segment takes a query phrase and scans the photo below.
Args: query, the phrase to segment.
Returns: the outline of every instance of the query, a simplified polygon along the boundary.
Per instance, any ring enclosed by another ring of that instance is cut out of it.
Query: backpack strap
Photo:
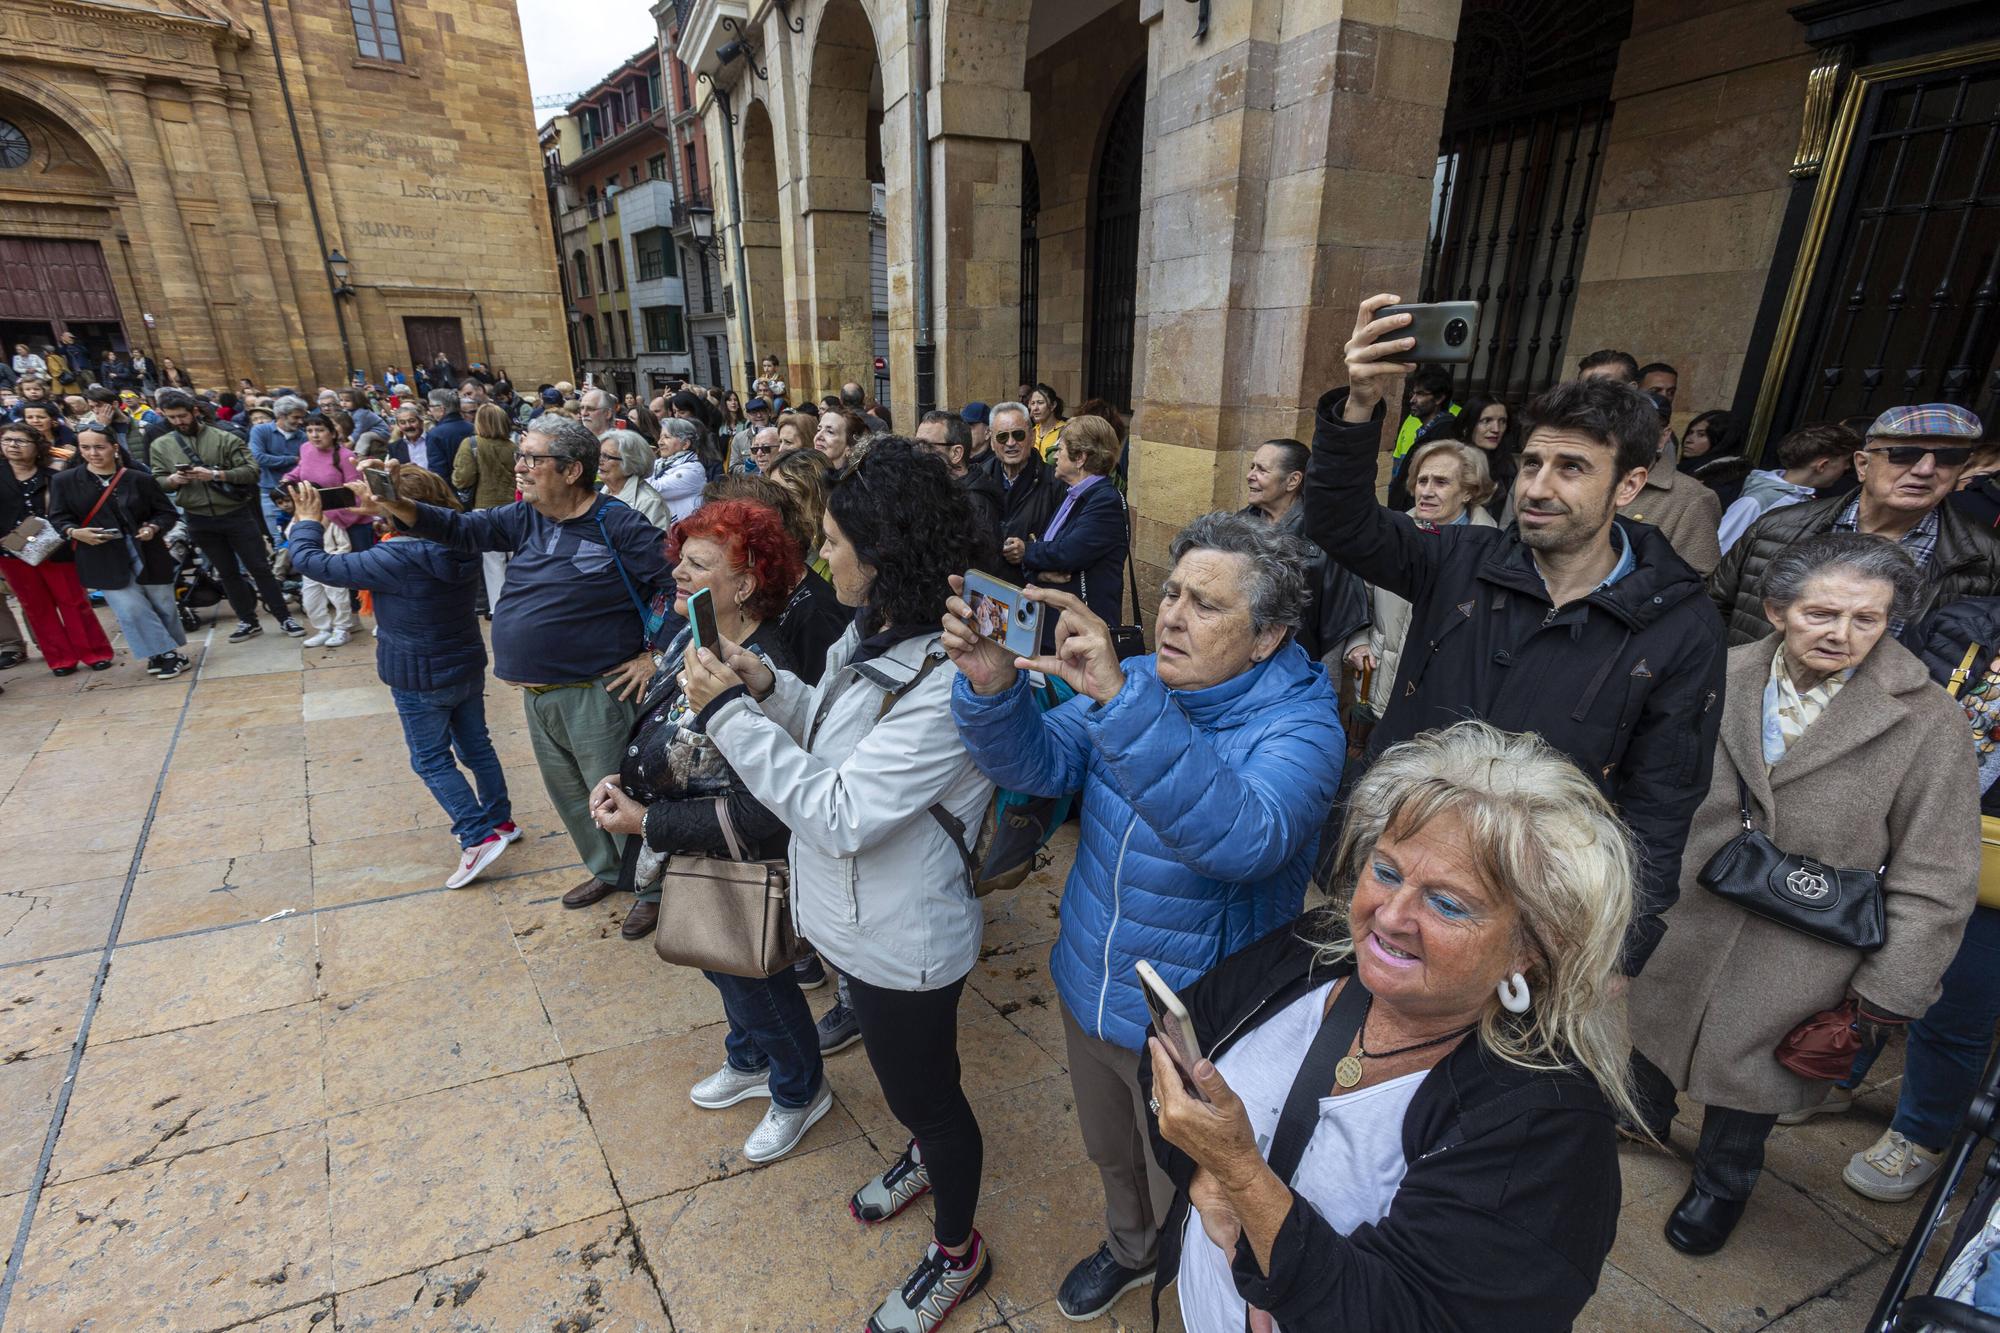
[[[965,825],[940,802],[931,804],[927,811],[946,833],[965,866],[969,889],[975,887],[979,878],[971,849],[967,845]],[[877,719],[878,723],[888,715],[901,698],[915,690],[946,658],[942,655],[927,654],[923,663],[908,683],[885,694]]]

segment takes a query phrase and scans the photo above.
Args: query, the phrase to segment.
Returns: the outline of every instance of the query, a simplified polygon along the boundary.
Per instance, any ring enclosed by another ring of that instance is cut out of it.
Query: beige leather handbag
[[[746,859],[724,798],[717,798],[715,810],[731,854],[729,859],[688,853],[671,855],[661,873],[661,922],[655,933],[656,953],[665,962],[746,977],[770,977],[811,952],[796,934],[790,909],[788,863]]]

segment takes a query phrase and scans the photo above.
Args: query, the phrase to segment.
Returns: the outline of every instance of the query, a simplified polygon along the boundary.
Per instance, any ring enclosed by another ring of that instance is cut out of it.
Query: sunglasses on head
[[[1946,468],[1963,466],[1969,461],[1974,451],[1970,446],[1894,445],[1868,448],[1866,452],[1884,455],[1890,463],[1899,466],[1915,466],[1926,455],[1932,456],[1937,466]]]
[[[1029,438],[1029,432],[1023,429],[1008,431],[992,431],[992,438],[997,442],[1024,441]]]

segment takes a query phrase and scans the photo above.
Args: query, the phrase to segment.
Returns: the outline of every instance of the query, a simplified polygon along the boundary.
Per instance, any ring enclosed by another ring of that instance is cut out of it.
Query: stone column
[[[1025,91],[946,82],[930,90],[933,208],[935,323],[939,351],[938,402],[954,406],[1010,389],[1018,377],[1021,284],[1020,259],[1022,148],[1029,131],[1029,97]]]
[[[296,279],[280,236],[277,207],[252,120],[250,95],[244,86],[226,88],[227,107],[247,173],[248,198],[278,298],[278,315],[284,328],[285,352],[272,355],[289,358],[291,372],[286,378],[289,383],[303,383],[311,377],[305,372],[309,366]],[[226,72],[234,66],[233,52],[225,60]]]
[[[140,222],[151,268],[163,302],[157,320],[155,356],[163,352],[196,374],[221,372],[223,359],[213,318],[178,202],[143,80],[130,74],[110,74],[104,78],[120,142],[137,196],[134,210]]]
[[[298,365],[289,355],[289,342],[264,241],[245,191],[233,187],[241,179],[247,186],[250,174],[243,159],[256,156],[254,139],[247,155],[232,123],[224,91],[220,86],[196,85],[189,88],[196,124],[200,129],[211,179],[219,184],[215,192],[222,233],[228,238],[237,265],[231,274],[239,289],[239,320],[247,334],[254,364],[249,368],[231,368],[238,373],[251,373],[260,383],[299,382]]]
[[[795,351],[794,371],[815,397],[838,392],[843,381],[858,380],[867,388],[873,357],[873,326],[870,217],[870,183],[865,179],[845,179],[819,174],[800,187],[804,250],[809,262],[808,341]]]

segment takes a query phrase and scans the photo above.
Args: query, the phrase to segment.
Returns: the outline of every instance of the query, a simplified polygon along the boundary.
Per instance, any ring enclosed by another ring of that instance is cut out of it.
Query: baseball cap
[[[1879,415],[1867,432],[1867,439],[1890,438],[1957,438],[1976,444],[1984,433],[1979,417],[1960,405],[1947,402],[1892,407]]]
[[[544,403],[552,406],[559,405],[563,402],[563,396],[560,391],[553,388],[549,388],[542,391],[540,397]]]
[[[764,397],[758,396],[750,398],[745,405],[745,411],[765,411],[770,410],[770,404]]]
[[[990,410],[988,404],[982,401],[973,401],[963,407],[960,414],[962,420],[968,424],[988,424]]]

